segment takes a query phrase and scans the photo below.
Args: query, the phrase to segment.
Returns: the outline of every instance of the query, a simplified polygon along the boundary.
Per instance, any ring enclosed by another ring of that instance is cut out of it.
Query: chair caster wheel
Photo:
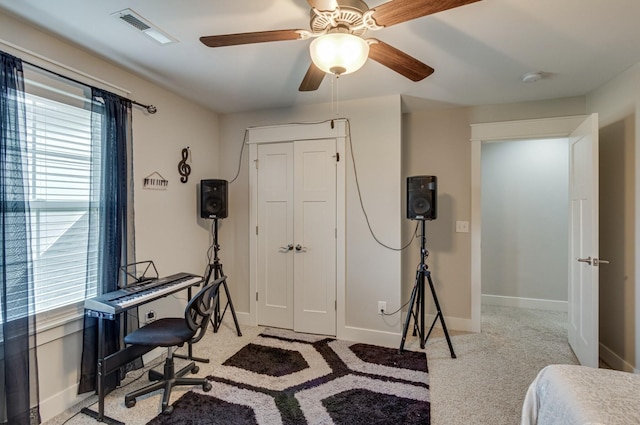
[[[162,413],[165,415],[170,415],[173,411],[174,410],[173,406],[167,406],[163,411]]]
[[[211,391],[212,387],[212,385],[211,383],[207,381],[208,382],[203,383],[202,388],[204,392],[208,392]]]
[[[200,370],[198,366],[197,365],[195,366],[191,369],[191,373],[193,374],[197,374],[199,371]]]
[[[136,404],[136,398],[130,399],[125,398],[125,405],[127,408],[131,408],[135,406]]]

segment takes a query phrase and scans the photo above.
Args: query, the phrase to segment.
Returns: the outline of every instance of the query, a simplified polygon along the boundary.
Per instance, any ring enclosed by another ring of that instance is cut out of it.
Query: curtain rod
[[[26,54],[34,57],[48,63],[64,69],[119,91],[126,94],[127,96],[131,95],[131,91],[120,87],[101,79],[66,65],[24,48],[2,39],[0,39],[0,43]],[[135,105],[145,108],[149,114],[154,114],[157,112],[157,108],[153,105],[146,105],[133,100],[129,99]],[[55,74],[81,84],[83,83],[67,76],[56,73]],[[52,73],[52,71],[43,68],[36,64],[31,63],[24,61],[28,64],[44,70]]]

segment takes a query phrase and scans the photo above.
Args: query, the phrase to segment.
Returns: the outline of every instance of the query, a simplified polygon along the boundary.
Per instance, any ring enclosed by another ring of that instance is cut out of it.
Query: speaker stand
[[[228,308],[231,311],[238,336],[242,336],[236,314],[226,280],[224,280],[222,284],[226,297],[226,304],[221,313],[220,304],[220,296],[216,297],[213,319],[214,333],[217,333]],[[218,220],[216,217],[214,220],[213,244],[214,250],[214,256],[213,263],[208,264],[205,282],[209,282],[212,275],[214,280],[224,276],[222,265],[218,256],[220,246],[218,243]]]
[[[421,220],[421,261],[417,269],[415,283],[412,292],[409,305],[409,310],[405,322],[401,342],[399,349],[399,353],[403,352],[409,324],[413,316],[414,322],[413,335],[420,337],[420,348],[424,349],[427,341],[438,319],[440,320],[442,327],[450,352],[452,358],[456,358],[455,354],[444,319],[433,283],[430,272],[425,262],[427,254],[426,245],[425,220]],[[425,316],[424,306],[425,302],[425,278],[427,279],[437,312],[437,313],[425,338],[424,336]]]
[[[225,293],[227,302],[221,314],[220,307],[220,294],[215,295],[215,303],[212,321],[214,333],[217,333],[222,322],[223,317],[227,310],[227,307],[231,311],[238,336],[242,336],[241,332],[226,280],[226,278],[222,283]],[[214,280],[224,276],[222,265],[219,259],[218,254],[220,247],[218,243],[218,220],[216,217],[213,224],[214,227],[213,236],[214,258],[213,263],[209,263],[206,269],[204,281],[205,286],[209,282],[213,275]],[[205,363],[209,363],[210,359],[193,357],[192,344],[189,340],[187,349],[188,351],[187,355],[174,354],[174,357]],[[189,288],[189,300],[191,297],[191,288]]]

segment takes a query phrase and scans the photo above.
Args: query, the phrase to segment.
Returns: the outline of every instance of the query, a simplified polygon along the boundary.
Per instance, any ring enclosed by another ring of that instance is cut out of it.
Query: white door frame
[[[337,153],[339,157],[336,170],[336,331],[338,339],[344,332],[345,327],[346,261],[346,154],[347,124],[345,119],[337,119],[318,123],[277,125],[248,128],[246,142],[250,147],[249,185],[250,193],[249,206],[250,210],[249,237],[250,256],[249,291],[252,300],[249,305],[249,321],[252,326],[257,326],[257,303],[254,298],[257,291],[257,264],[258,252],[256,231],[258,218],[257,213],[258,200],[256,163],[258,150],[258,144],[288,142],[321,139],[335,139]]]
[[[471,250],[471,332],[481,332],[481,222],[481,179],[482,175],[481,164],[481,147],[483,143],[511,140],[542,138],[553,138],[568,137],[571,132],[587,118],[587,115],[575,116],[512,121],[476,124],[471,124]]]

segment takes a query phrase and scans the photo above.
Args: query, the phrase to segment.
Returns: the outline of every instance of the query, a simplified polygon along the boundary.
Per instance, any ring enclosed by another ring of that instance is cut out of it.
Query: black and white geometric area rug
[[[379,424],[430,425],[429,377],[425,352],[405,351],[401,355],[394,349],[278,330],[267,330],[214,369],[214,374],[208,377],[214,387],[210,392],[190,391],[174,402],[174,412],[170,415],[160,414],[147,425],[288,425],[307,424],[372,425]]]

